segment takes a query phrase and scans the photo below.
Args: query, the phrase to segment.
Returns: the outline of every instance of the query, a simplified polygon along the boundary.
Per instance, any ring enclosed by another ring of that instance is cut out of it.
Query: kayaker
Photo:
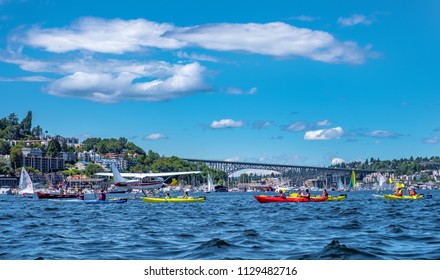
[[[78,196],[79,201],[80,200],[84,200],[84,194],[81,189],[80,191],[79,189]]]
[[[415,187],[412,187],[409,191],[407,188],[407,193],[411,196],[416,196],[417,194],[416,189],[415,191]]]
[[[166,199],[171,199],[171,197],[169,193],[170,192],[166,192],[165,200]]]
[[[398,187],[396,187],[396,189],[394,193],[395,196],[402,196],[403,195],[402,188]]]
[[[300,188],[299,188],[297,193],[297,197],[301,197],[302,196],[302,192]]]
[[[181,198],[189,198],[189,196],[188,191],[185,191],[183,197]]]
[[[100,191],[99,197],[98,200],[102,200],[105,201],[106,199],[106,192],[105,194],[103,187]]]
[[[282,189],[280,189],[279,192],[279,198],[285,199],[286,197]]]
[[[310,194],[309,189],[306,189],[305,192],[305,194],[301,196],[307,199],[308,200],[310,200]]]
[[[329,195],[328,194],[326,188],[323,188],[322,197],[325,197],[327,199]]]

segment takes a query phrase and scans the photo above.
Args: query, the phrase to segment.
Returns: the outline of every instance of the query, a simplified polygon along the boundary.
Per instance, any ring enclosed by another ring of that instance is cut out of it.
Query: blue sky
[[[438,66],[440,62],[440,22],[438,18],[439,1],[376,1],[218,1],[110,1],[106,3],[90,1],[29,1],[0,0],[0,112],[3,117],[13,112],[23,119],[29,109],[33,111],[34,126],[39,124],[52,135],[59,134],[68,137],[125,137],[147,150],[151,149],[163,155],[179,157],[305,165],[328,165],[333,162],[363,160],[371,158],[390,159],[414,156],[434,156],[440,153],[440,80]]]

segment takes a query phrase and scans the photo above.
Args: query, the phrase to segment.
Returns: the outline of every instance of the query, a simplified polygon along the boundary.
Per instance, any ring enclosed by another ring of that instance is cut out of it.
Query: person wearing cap
[[[402,188],[403,187],[398,187],[400,186],[396,187],[396,189],[394,193],[395,196],[402,196],[403,195]]]
[[[411,190],[407,189],[407,193],[411,196],[416,196],[417,195],[417,191],[416,193],[415,187],[413,187],[410,189]]]

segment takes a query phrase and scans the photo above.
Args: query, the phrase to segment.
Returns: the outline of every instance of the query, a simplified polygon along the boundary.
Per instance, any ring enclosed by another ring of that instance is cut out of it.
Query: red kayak
[[[38,192],[36,193],[39,199],[61,199],[66,198],[73,199],[71,198],[76,198],[79,196],[76,194],[65,194],[47,193],[42,193]]]
[[[321,202],[326,201],[326,197],[319,197],[313,198],[313,197],[309,199],[302,197],[290,197],[282,198],[278,196],[277,196],[256,195],[254,196],[257,201],[261,203],[283,202]]]

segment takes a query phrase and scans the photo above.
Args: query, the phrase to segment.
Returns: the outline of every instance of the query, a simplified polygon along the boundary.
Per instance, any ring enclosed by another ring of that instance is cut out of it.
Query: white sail
[[[213,181],[209,173],[208,176],[208,187],[207,191],[209,192],[214,191],[214,186]]]
[[[339,177],[338,184],[338,190],[343,190],[344,189],[344,185]]]
[[[382,174],[380,175],[379,176],[379,186],[382,188],[384,188],[385,183],[386,185],[386,180],[384,176]]]
[[[32,194],[34,193],[34,189],[33,184],[30,177],[28,173],[24,167],[22,167],[19,184],[19,194]]]

